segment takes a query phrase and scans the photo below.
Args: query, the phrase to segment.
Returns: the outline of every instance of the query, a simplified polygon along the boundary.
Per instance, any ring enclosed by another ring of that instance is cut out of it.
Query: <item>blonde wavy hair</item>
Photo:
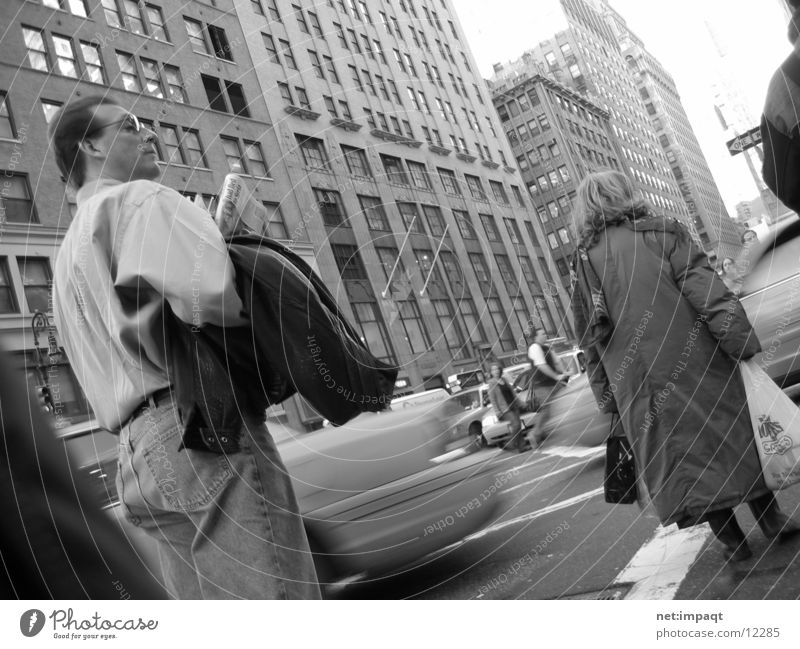
[[[579,185],[572,211],[572,218],[582,246],[591,248],[608,225],[654,215],[650,205],[625,175],[615,170],[606,170],[588,174]]]

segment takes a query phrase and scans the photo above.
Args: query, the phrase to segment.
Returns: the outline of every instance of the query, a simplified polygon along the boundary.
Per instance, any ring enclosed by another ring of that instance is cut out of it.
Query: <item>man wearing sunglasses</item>
[[[157,540],[165,585],[172,596],[180,598],[319,598],[319,588],[290,479],[262,420],[247,421],[238,452],[221,454],[181,447],[183,429],[168,379],[164,333],[166,304],[177,317],[196,328],[208,324],[228,327],[248,324],[234,285],[234,272],[224,241],[210,215],[173,190],[155,182],[159,175],[153,132],[143,127],[136,115],[105,97],[86,97],[64,106],[51,121],[49,136],[62,176],[77,190],[77,211],[57,256],[54,286],[54,314],[71,363],[101,426],[121,434],[117,488],[125,517]]]

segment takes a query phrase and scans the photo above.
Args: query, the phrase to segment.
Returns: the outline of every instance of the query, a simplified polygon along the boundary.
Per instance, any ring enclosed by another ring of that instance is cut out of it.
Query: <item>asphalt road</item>
[[[639,548],[653,535],[658,520],[642,516],[637,505],[608,505],[603,501],[602,486],[604,447],[572,449],[558,446],[558,440],[547,441],[542,449],[519,455],[506,452],[482,451],[494,455],[498,475],[504,475],[507,480],[497,517],[483,530],[457,544],[428,557],[419,564],[394,575],[356,581],[330,591],[329,597],[340,599],[530,599],[591,598],[611,585]]]

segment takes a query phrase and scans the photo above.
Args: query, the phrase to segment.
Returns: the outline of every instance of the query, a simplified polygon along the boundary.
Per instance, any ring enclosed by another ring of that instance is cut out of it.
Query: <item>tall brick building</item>
[[[489,357],[510,358],[524,354],[531,325],[541,323],[553,334],[568,334],[566,291],[553,279],[555,268],[529,200],[450,1],[394,0],[377,4],[342,0],[316,4],[287,0],[218,0],[182,2],[117,0],[11,0],[0,7],[4,31],[0,69],[0,167],[7,182],[2,192],[3,237],[0,241],[0,281],[4,290],[0,326],[3,344],[24,358],[32,386],[41,384],[48,364],[55,360],[61,372],[46,379],[58,385],[64,422],[87,413],[67,360],[58,354],[58,333],[47,324],[47,297],[56,249],[74,210],[74,199],[59,181],[46,140],[46,124],[59,105],[79,95],[106,94],[128,106],[159,132],[165,184],[212,204],[226,172],[240,173],[270,214],[263,231],[286,241],[314,264],[376,355],[401,365],[400,391],[442,384],[449,374],[479,366]],[[320,418],[297,398],[272,414],[312,429]],[[33,344],[31,319],[39,311],[37,326],[41,355]]]

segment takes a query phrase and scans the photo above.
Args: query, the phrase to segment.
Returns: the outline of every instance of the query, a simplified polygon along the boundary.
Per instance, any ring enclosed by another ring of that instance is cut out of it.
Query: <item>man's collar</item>
[[[76,193],[76,200],[78,204],[80,204],[101,191],[106,188],[121,184],[123,183],[117,179],[102,178],[84,183]]]

